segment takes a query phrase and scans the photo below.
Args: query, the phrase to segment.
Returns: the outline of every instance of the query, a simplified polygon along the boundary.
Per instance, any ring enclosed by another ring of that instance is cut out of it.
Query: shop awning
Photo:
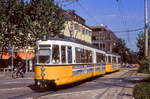
[[[17,52],[17,54],[21,59],[28,60],[32,59],[35,55],[35,53],[33,52]]]
[[[1,51],[0,55],[0,59],[9,59],[11,56],[11,54],[4,52],[2,53]]]

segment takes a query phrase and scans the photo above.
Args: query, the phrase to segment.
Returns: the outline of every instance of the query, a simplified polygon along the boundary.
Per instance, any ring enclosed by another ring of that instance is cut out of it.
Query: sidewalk
[[[12,72],[0,72],[0,79],[3,78],[12,78]],[[34,78],[34,72],[26,72],[25,74],[25,78]]]

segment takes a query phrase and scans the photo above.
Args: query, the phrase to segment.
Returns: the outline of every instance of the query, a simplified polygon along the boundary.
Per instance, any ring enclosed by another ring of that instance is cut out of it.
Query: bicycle
[[[19,78],[23,78],[25,76],[25,72],[24,74],[23,69],[18,69],[16,67],[12,74],[12,78],[14,79]]]

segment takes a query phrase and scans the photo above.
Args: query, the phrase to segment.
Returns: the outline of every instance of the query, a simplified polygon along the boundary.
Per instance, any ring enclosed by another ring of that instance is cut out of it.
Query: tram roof
[[[106,55],[117,56],[121,56],[117,54],[118,53],[106,52]]]
[[[75,43],[87,46],[93,48],[98,49],[96,50],[100,50],[101,49],[99,49],[93,45],[91,44],[77,39],[66,37],[61,38],[57,37],[50,37],[46,40],[41,40],[41,41],[54,40],[63,41]],[[101,50],[102,51],[104,52],[106,51]]]
[[[107,52],[103,50],[98,49],[98,48],[91,44],[86,42],[82,41],[81,40],[68,37],[48,37],[47,40],[39,40],[42,41],[55,40],[59,41],[63,41],[75,43],[87,46],[92,48],[96,48],[94,49],[102,51],[105,53],[107,54],[105,55],[117,56],[121,56],[116,53],[108,52]]]

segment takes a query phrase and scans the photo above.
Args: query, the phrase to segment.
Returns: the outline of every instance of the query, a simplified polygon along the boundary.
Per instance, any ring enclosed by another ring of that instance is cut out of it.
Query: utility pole
[[[145,40],[145,55],[148,59],[148,1],[146,0],[144,0],[144,20],[145,26],[144,26]]]
[[[150,58],[148,44],[148,35],[149,37],[148,32],[148,23],[149,25],[148,20],[148,0],[144,0],[144,16],[145,26],[144,30],[145,34],[145,57],[147,58],[149,62],[148,61],[149,65],[149,72],[150,70]]]

